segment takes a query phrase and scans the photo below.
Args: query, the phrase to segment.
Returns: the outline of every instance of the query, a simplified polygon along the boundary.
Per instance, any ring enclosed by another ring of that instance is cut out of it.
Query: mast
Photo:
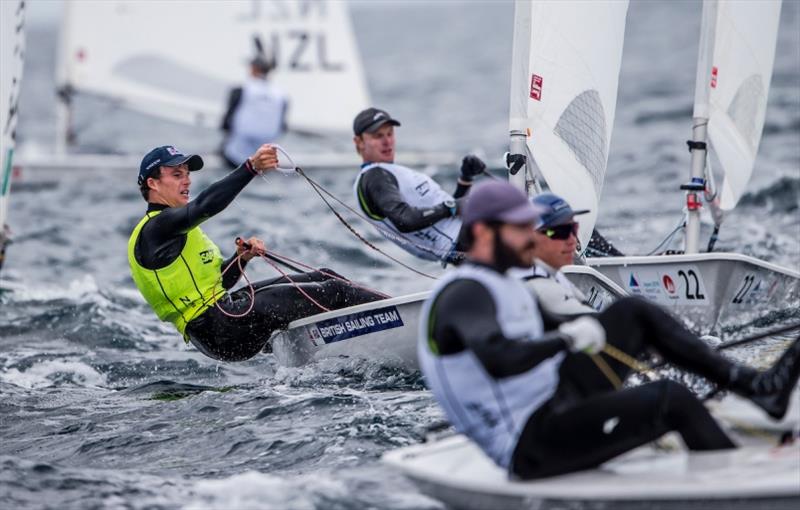
[[[716,21],[718,4],[717,0],[705,0],[703,4],[701,30],[696,77],[695,97],[692,124],[692,140],[687,142],[691,154],[690,181],[680,186],[686,193],[687,218],[686,222],[684,251],[688,254],[698,252],[700,225],[701,194],[706,189],[705,174],[707,152],[707,131],[709,119],[709,103],[710,89],[716,83],[716,69],[712,67],[713,62]]]
[[[531,14],[532,10],[530,0],[515,0],[515,8],[512,51],[511,82],[510,88],[509,151],[512,155],[526,155],[528,130],[527,121],[527,97],[531,40]],[[516,187],[528,194],[528,189],[526,176],[530,173],[532,162],[526,158],[526,163],[514,173],[509,172],[509,181]]]
[[[74,13],[74,7],[71,2],[65,2],[61,20],[56,66],[56,96],[55,152],[59,155],[66,154],[68,146],[71,141],[71,133],[72,103],[73,89],[70,84],[72,72],[70,60],[72,56],[71,30]]]
[[[19,0],[15,2],[9,1],[0,2],[0,58],[0,102],[2,106],[0,110],[0,268],[3,264],[7,239],[6,223],[8,212],[9,198],[18,111],[18,101],[20,95],[24,53],[25,49],[24,30],[25,4],[23,0]]]

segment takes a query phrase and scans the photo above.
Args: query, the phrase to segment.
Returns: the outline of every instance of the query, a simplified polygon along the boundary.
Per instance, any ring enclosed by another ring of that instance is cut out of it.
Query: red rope
[[[234,314],[223,309],[220,305],[220,300],[215,301],[215,306],[220,312],[229,317],[236,318],[240,318],[249,314],[254,309],[255,295],[255,291],[253,286],[246,274],[241,264],[243,252],[235,257],[221,273],[220,278],[215,283],[213,290],[213,294],[216,295],[216,291],[217,285],[221,283],[226,272],[236,263],[240,272],[244,278],[250,291],[250,304],[247,310],[241,314]]]
[[[272,251],[267,251],[263,254],[258,255],[291,283],[294,288],[308,300],[323,311],[327,312],[331,310],[321,304],[310,295],[273,261],[266,257],[266,253],[269,253],[272,257],[292,263],[304,269],[317,271],[326,276],[349,284],[353,286],[376,294],[384,298],[389,298],[390,296],[342,277],[333,273],[317,269],[308,265]],[[215,283],[213,290],[213,295],[217,294],[217,285],[219,285],[227,271],[229,271],[235,262],[241,274],[247,283],[247,287],[250,295],[250,304],[246,311],[240,314],[229,312],[222,308],[218,299],[215,303],[216,308],[225,315],[232,318],[241,318],[251,313],[254,307],[255,299],[255,290],[252,283],[249,279],[241,263],[244,252],[235,257],[221,273],[220,277]]]

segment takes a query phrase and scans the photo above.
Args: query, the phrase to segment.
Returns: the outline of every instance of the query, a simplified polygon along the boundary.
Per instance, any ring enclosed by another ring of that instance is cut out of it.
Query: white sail
[[[57,78],[59,87],[69,86],[76,91],[111,98],[128,108],[180,122],[217,128],[224,111],[228,89],[243,81],[247,74],[247,63],[255,54],[253,36],[259,36],[268,55],[274,55],[277,67],[270,78],[290,96],[288,123],[292,129],[315,132],[336,132],[350,130],[353,116],[368,105],[369,98],[346,4],[338,0],[266,1],[171,0],[167,2],[128,0],[85,1],[74,0],[65,3]]]
[[[528,146],[550,189],[567,200],[574,209],[589,209],[591,213],[576,217],[581,226],[579,237],[582,248],[586,247],[597,218],[599,199],[604,181],[614,120],[628,1],[550,1],[516,0],[510,112],[510,130],[528,131]]]
[[[20,91],[23,67],[24,45],[24,0],[5,0],[0,3],[0,238],[2,238],[4,226],[7,218],[15,134],[17,119],[17,108]]]
[[[780,0],[731,0],[717,2],[715,23],[708,23],[708,29],[713,31],[713,55],[709,67],[704,70],[704,83],[708,96],[708,135],[714,150],[724,170],[725,176],[721,189],[721,209],[728,210],[733,209],[744,191],[751,176],[763,129],[774,60],[781,5]],[[698,95],[701,101],[703,95],[698,86]]]

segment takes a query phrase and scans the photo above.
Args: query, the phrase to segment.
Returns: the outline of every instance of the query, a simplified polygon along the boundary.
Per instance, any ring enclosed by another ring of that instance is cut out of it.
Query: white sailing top
[[[429,342],[429,330],[432,308],[440,292],[450,283],[458,279],[475,280],[487,289],[495,302],[496,319],[505,337],[535,341],[543,335],[543,324],[533,296],[518,278],[498,273],[490,269],[466,263],[451,271],[440,280],[423,306],[420,318],[418,340],[418,353],[421,369],[427,384],[455,428],[472,439],[500,466],[508,468],[519,437],[530,416],[555,393],[559,381],[558,370],[564,357],[564,351],[544,360],[532,369],[517,375],[496,379],[491,377],[472,350],[466,349],[455,354],[441,355],[432,352]]]
[[[243,84],[241,99],[232,118],[231,130],[224,147],[225,157],[239,165],[258,150],[261,145],[275,140],[281,135],[287,101],[285,94],[275,85],[263,79],[252,77]]]

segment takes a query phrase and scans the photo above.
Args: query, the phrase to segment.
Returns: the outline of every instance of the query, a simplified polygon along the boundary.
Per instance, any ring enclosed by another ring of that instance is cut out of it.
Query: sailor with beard
[[[800,374],[800,338],[794,342],[773,367],[763,373],[723,358],[657,307],[643,314],[644,301],[636,298],[622,298],[596,317],[588,315],[563,323],[547,334],[535,298],[520,279],[506,274],[511,267],[530,268],[534,261],[536,209],[522,192],[505,182],[495,181],[476,186],[465,203],[463,218],[467,261],[444,275],[421,310],[418,349],[421,370],[430,389],[456,429],[473,440],[497,464],[520,478],[539,478],[595,467],[614,457],[675,430],[691,450],[728,449],[736,446],[689,388],[668,379],[629,388],[618,388],[631,369],[612,360],[607,361],[617,381],[599,370],[590,357],[603,351],[608,331],[609,344],[635,358],[652,349],[671,363],[746,397],[778,420],[786,413],[791,392]],[[669,328],[660,327],[652,321],[663,321]]]

